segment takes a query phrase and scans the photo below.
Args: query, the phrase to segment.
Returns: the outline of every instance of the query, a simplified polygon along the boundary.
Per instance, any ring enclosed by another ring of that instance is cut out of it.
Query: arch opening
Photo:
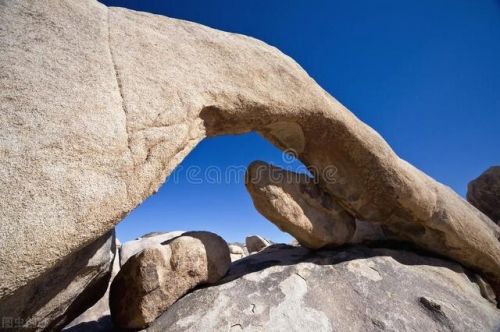
[[[206,138],[195,147],[174,170],[156,194],[151,195],[116,226],[117,238],[124,243],[152,232],[160,232],[200,230],[210,231],[220,235],[228,242],[243,242],[248,235],[260,235],[275,242],[288,243],[294,239],[270,222],[255,209],[251,198],[245,187],[245,173],[249,164],[258,159],[293,172],[310,175],[308,169],[295,156],[302,151],[282,151],[256,132],[249,132],[244,134],[215,136]],[[269,132],[287,140],[289,145],[301,147],[300,135],[295,135],[278,123],[270,127]]]

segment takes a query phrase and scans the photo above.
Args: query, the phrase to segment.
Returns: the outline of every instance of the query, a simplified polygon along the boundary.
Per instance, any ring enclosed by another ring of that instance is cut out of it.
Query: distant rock
[[[497,331],[500,327],[500,311],[481,295],[479,286],[470,280],[465,270],[457,263],[404,251],[355,247],[339,250],[324,250],[314,253],[303,247],[273,245],[256,254],[244,258],[233,264],[227,276],[216,285],[196,290],[176,302],[149,327],[146,331],[286,331]]]
[[[500,225],[500,166],[492,166],[477,178],[469,183],[466,197],[468,201],[491,219],[496,223]]]
[[[231,260],[233,262],[242,258],[248,255],[248,250],[247,252],[246,247],[244,248],[238,245],[234,244],[229,244],[228,246],[229,248]]]
[[[271,244],[271,242],[257,235],[252,235],[245,238],[246,247],[249,253],[257,252],[265,248]]]
[[[130,257],[155,244],[160,244],[171,239],[182,235],[185,231],[173,231],[164,233],[160,232],[150,232],[135,240],[129,241],[122,244],[120,250],[120,264],[122,267]]]
[[[75,319],[63,329],[63,331],[72,332],[82,331],[82,332],[91,330],[95,332],[100,331],[107,331],[111,329],[112,325],[109,306],[109,293],[111,282],[120,270],[119,256],[118,251],[121,243],[116,238],[116,253],[113,262],[111,275],[106,292],[99,301]]]
[[[116,327],[127,329],[139,329],[147,326],[164,311],[182,296],[197,285],[214,283],[225,275],[231,263],[228,246],[222,238],[215,234],[207,232],[188,232],[163,244],[156,243],[133,256],[124,264],[112,283],[110,293],[110,302],[111,316]]]

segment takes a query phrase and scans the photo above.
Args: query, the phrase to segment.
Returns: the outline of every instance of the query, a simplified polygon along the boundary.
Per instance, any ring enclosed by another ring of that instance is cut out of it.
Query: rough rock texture
[[[92,0],[11,1],[0,2],[0,197],[0,303],[14,294],[23,294],[65,259],[107,232],[131,210],[156,191],[170,173],[199,141],[208,136],[257,131],[281,149],[293,149],[300,160],[313,171],[322,188],[357,219],[381,223],[397,236],[479,270],[500,286],[500,258],[499,227],[449,189],[438,183],[398,157],[381,137],[322,89],[299,65],[276,49],[252,38],[219,31],[189,22],[117,8],[108,8]],[[25,307],[30,298],[19,298],[20,307]]]
[[[120,244],[117,239],[115,242],[115,256],[113,261],[111,274],[105,294],[95,304],[69,323],[64,329],[66,331],[76,332],[77,331],[87,331],[91,330],[93,331],[111,329],[111,321],[109,305],[109,294],[111,283],[114,278],[120,270],[120,265],[119,248]]]
[[[234,244],[230,244],[228,245],[230,254],[231,262],[233,262],[244,257],[248,255],[248,251],[244,248],[238,245]]]
[[[188,232],[164,244],[154,244],[129,259],[112,282],[110,294],[110,308],[113,321],[117,327],[134,329],[147,327],[160,314],[187,292],[199,284],[214,283],[225,275],[231,263],[227,244],[223,239],[215,234],[207,232]]]
[[[160,244],[178,236],[182,235],[185,231],[174,231],[165,233],[157,232],[146,234],[138,239],[126,242],[121,245],[120,252],[120,266],[124,265],[127,260],[132,256],[155,244]]]
[[[301,244],[310,248],[317,248],[345,244],[353,237],[355,230],[355,224],[354,217],[347,212],[316,184],[313,179],[305,174],[290,172],[263,162],[254,162],[248,167],[245,184],[257,210],[282,230],[294,236]]]
[[[112,268],[112,263],[115,258],[115,234],[113,230],[98,239],[67,258],[56,266],[39,277],[31,283],[0,302],[0,321],[4,324],[11,324],[13,328],[11,331],[28,329],[52,331],[60,329],[70,322],[103,297],[110,279]],[[10,327],[3,324],[4,328]]]
[[[257,235],[252,235],[245,238],[246,247],[249,253],[257,252],[263,249],[271,244],[269,241]]]
[[[468,201],[486,215],[492,219],[495,223],[500,224],[500,166],[492,166],[477,178],[469,183],[466,197]]]
[[[315,183],[314,179],[306,175],[293,172],[259,161],[253,163],[248,167],[245,184],[256,208],[262,215],[278,226],[281,230],[290,234],[302,245],[311,248],[331,247],[338,246],[348,243],[360,243],[371,242],[389,239],[381,227],[373,223],[356,220],[341,206],[333,200],[329,194],[323,191],[320,186]]]
[[[464,269],[458,264],[449,261],[418,255],[410,252],[385,249],[370,249],[362,247],[313,253],[304,248],[285,246],[271,246],[261,252],[243,259],[233,264],[227,276],[214,286],[197,290],[187,295],[174,304],[149,327],[148,331],[316,331],[497,331],[500,327],[500,310],[481,296],[478,286],[469,279]]]

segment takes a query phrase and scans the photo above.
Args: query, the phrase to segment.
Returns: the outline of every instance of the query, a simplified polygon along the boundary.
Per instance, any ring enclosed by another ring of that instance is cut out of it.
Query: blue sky
[[[275,46],[296,60],[323,87],[384,137],[399,155],[441,182],[450,186],[461,195],[465,195],[467,183],[491,165],[500,164],[500,1],[487,0],[353,1],[290,1],[278,0],[202,1],[189,0],[167,1],[152,0],[124,1],[101,1],[108,5],[130,8],[193,21],[219,29],[253,36]],[[290,241],[288,237],[256,212],[242,182],[193,184],[188,182],[182,170],[196,165],[202,174],[212,165],[224,170],[231,166],[245,166],[256,158],[287,167],[297,167],[299,163],[286,163],[278,150],[255,134],[206,139],[184,161],[175,181],[170,180],[158,192],[130,214],[117,228],[119,238],[124,242],[147,232],[159,230],[211,230],[231,241],[242,241],[248,234],[260,234],[276,241]]]

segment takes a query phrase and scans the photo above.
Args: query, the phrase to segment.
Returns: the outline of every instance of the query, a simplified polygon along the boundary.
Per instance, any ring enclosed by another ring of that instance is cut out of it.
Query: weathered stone
[[[301,161],[313,171],[322,189],[356,218],[379,223],[401,238],[475,268],[500,286],[500,257],[499,228],[450,189],[438,183],[398,157],[380,136],[324,91],[299,65],[276,49],[249,37],[219,31],[189,22],[117,8],[110,8],[91,0],[74,1],[55,0],[51,1],[0,1],[0,153],[0,284],[0,303],[14,294],[24,293],[65,259],[107,232],[129,212],[157,190],[171,172],[198,142],[209,136],[257,131],[281,149],[293,149]],[[29,304],[20,299],[19,306],[25,307]]]
[[[466,197],[469,202],[494,221],[495,223],[500,224],[500,166],[492,166],[477,178],[469,183]]]
[[[164,233],[158,232],[153,232],[145,235],[135,240],[129,241],[122,244],[120,248],[120,265],[124,265],[129,258],[134,255],[155,244],[160,244],[178,236],[182,235],[185,231],[175,231],[171,232]]]
[[[229,244],[228,247],[229,247],[231,262],[233,262],[246,256],[245,251],[241,246],[234,244]]]
[[[214,283],[225,275],[231,263],[227,244],[223,239],[213,233],[205,232],[188,232],[164,244],[154,244],[133,256],[125,263],[111,285],[110,298],[110,308],[113,321],[117,327],[131,329],[143,328],[147,326],[173,303],[190,290],[200,284]]]
[[[355,230],[355,218],[351,215],[317,185],[312,178],[306,175],[284,170],[263,162],[253,162],[248,168],[245,182],[247,189],[251,196],[255,207],[258,211],[282,230],[292,235],[303,245],[309,248],[319,248],[327,246],[338,246],[346,243],[353,237]]]
[[[278,226],[281,230],[290,234],[297,239],[300,244],[309,248],[335,247],[348,243],[364,243],[385,240],[389,239],[380,226],[374,223],[356,220],[327,193],[322,191],[321,187],[315,183],[314,179],[305,174],[301,174],[285,170],[260,161],[251,163],[246,174],[246,186],[256,208],[262,215]]]
[[[247,257],[233,264],[227,276],[214,286],[197,290],[180,299],[154,322],[146,331],[284,331],[497,331],[500,326],[500,310],[481,296],[478,286],[469,279],[466,271],[459,264],[440,259],[418,255],[410,252],[385,249],[371,249],[360,247],[338,250],[322,250],[314,253],[302,247],[272,246],[259,253]]]
[[[119,251],[120,243],[117,238],[115,241],[115,255],[113,260],[111,274],[107,289],[104,295],[95,304],[69,323],[63,330],[68,332],[85,331],[91,330],[94,331],[110,330],[112,326],[111,322],[109,304],[109,293],[111,282],[120,270],[120,266]]]
[[[96,303],[104,295],[111,276],[112,263],[115,258],[115,234],[113,230],[98,239],[70,256],[32,282],[0,302],[0,320],[4,325],[10,318],[14,328],[10,331],[41,330],[50,331],[59,330]]]
[[[245,238],[246,247],[249,253],[257,252],[263,249],[271,244],[269,241],[257,235],[252,235]]]

